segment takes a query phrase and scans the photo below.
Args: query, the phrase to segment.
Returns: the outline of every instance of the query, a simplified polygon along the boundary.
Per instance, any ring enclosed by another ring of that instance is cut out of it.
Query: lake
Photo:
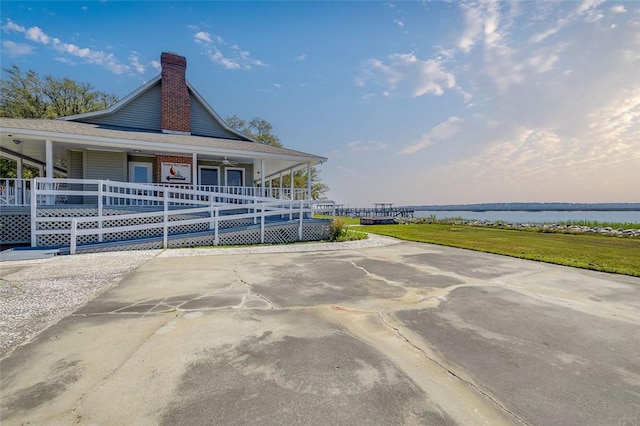
[[[472,211],[416,211],[414,215],[417,218],[434,216],[438,219],[453,218],[459,217],[465,219],[495,221],[504,221],[510,223],[552,223],[572,221],[590,221],[624,223],[640,223],[640,211],[584,211],[577,210],[573,211],[484,211],[480,212]]]

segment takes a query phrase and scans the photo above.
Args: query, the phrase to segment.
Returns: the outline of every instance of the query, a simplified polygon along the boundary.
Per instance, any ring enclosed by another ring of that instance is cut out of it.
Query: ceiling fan
[[[225,157],[220,164],[223,166],[232,166],[230,167],[236,166],[236,163],[231,162],[225,155]]]

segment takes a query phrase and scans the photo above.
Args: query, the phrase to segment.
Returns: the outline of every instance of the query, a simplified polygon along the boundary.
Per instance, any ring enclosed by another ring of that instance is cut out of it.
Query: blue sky
[[[328,197],[339,203],[362,206],[383,200],[401,205],[491,202],[640,202],[640,2],[587,0],[583,1],[492,1],[216,2],[78,1],[56,2],[2,1],[2,67],[16,64],[24,69],[90,83],[97,89],[124,97],[157,74],[161,51],[172,51],[187,57],[187,79],[222,117],[236,114],[243,118],[261,117],[270,122],[286,147],[329,157],[329,161],[320,167],[322,180],[331,187]]]

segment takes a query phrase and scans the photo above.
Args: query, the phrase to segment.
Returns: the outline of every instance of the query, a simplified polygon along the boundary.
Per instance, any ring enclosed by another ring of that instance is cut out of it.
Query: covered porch
[[[0,131],[0,157],[15,162],[16,177],[0,176],[0,205],[29,205],[30,183],[23,179],[25,167],[35,169],[38,177],[54,178],[95,179],[173,186],[202,190],[213,188],[217,191],[282,199],[311,199],[311,180],[302,188],[295,186],[294,174],[300,170],[310,176],[312,167],[323,162],[324,158],[263,144],[194,136],[125,131],[107,128],[103,126],[54,120],[3,119]]]

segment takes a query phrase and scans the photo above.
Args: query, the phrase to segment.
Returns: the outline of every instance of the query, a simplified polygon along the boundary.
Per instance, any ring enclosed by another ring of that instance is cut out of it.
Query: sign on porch
[[[191,184],[191,164],[182,163],[162,162],[161,165],[161,183],[182,183]]]

